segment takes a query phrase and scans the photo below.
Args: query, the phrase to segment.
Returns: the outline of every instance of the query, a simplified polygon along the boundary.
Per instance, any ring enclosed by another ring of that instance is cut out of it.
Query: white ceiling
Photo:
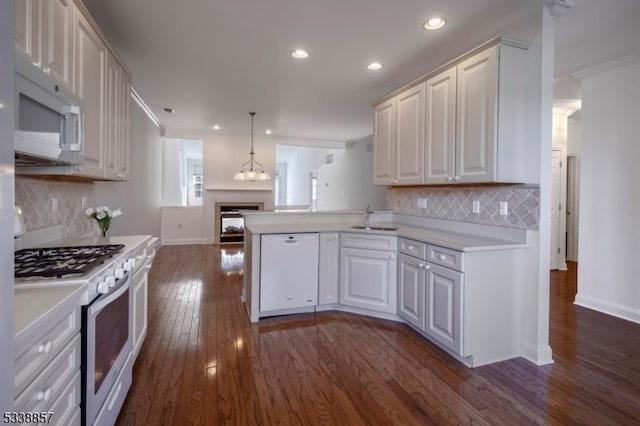
[[[468,44],[482,36],[494,33],[542,4],[542,0],[406,0],[400,2],[385,0],[106,0],[83,0],[113,46],[128,65],[134,76],[134,85],[171,135],[178,135],[182,132],[208,132],[208,126],[218,122],[224,131],[247,133],[250,122],[248,111],[256,111],[255,126],[257,133],[271,127],[275,136],[344,141],[372,134],[372,102],[452,57],[452,51],[461,52],[474,46]],[[640,50],[640,0],[573,0],[575,7],[557,22],[556,76],[563,77],[574,71]],[[420,26],[432,13],[444,15],[450,23],[442,30],[428,33]],[[312,56],[304,61],[294,61],[288,53],[296,47],[308,48]],[[382,62],[386,68],[376,73],[368,72],[364,66],[373,59]],[[163,106],[175,107],[176,115],[170,115],[160,111]],[[596,22],[605,24],[594,29]]]

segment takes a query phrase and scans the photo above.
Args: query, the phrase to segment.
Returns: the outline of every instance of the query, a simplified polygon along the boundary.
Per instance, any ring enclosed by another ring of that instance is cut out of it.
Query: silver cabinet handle
[[[460,181],[460,177],[458,176],[456,176],[452,179],[456,182],[459,182]]]
[[[443,261],[447,258],[446,257],[445,255],[439,255],[439,259]]]
[[[420,262],[418,265],[419,268],[423,268],[425,267],[425,263],[424,262]]]

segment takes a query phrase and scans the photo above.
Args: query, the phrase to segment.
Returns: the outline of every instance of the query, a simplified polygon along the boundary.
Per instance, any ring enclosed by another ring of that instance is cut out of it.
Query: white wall
[[[273,187],[273,180],[257,182],[234,181],[234,174],[240,171],[241,164],[249,160],[250,138],[223,133],[208,135],[203,136],[204,143],[203,150],[204,157],[203,161],[205,188],[211,190],[262,190],[271,191]],[[272,178],[275,174],[275,139],[266,137],[254,137],[254,145],[255,159],[261,163]]]
[[[149,119],[136,102],[131,101],[130,152],[130,176],[128,182],[95,182],[95,195],[97,205],[107,205],[113,208],[121,208],[123,215],[113,220],[110,230],[111,235],[134,235],[139,234],[160,236],[161,175],[162,153],[162,142],[159,130]]]
[[[187,196],[185,188],[185,172],[184,167],[185,161],[182,140],[166,138],[162,142],[162,167],[161,190],[161,200],[163,206],[181,206],[186,205]]]
[[[183,206],[179,207],[164,206],[161,210],[161,225],[162,223],[161,235],[162,245],[183,244],[195,244],[208,242],[204,230],[203,217],[205,210],[202,206],[188,207]]]
[[[14,176],[13,145],[14,117],[14,56],[15,52],[14,39],[14,28],[15,4],[13,0],[0,2],[0,101],[3,105],[0,111],[0,169],[0,284],[0,319],[0,394],[0,413],[13,411],[14,384],[14,311],[13,302],[14,298],[13,275],[14,266],[13,245],[13,236]]]
[[[582,76],[582,145],[580,165],[581,170],[579,259],[577,304],[640,322],[640,263],[638,259],[638,245],[640,241],[640,168],[638,164],[640,157],[640,103],[640,54],[633,61],[600,69]]]
[[[373,176],[373,152],[372,148],[373,138],[374,137],[370,136],[354,142],[346,149],[345,154],[344,161],[349,169],[349,178],[346,182],[345,190],[347,203],[345,208],[352,210],[363,210],[367,205],[376,210],[386,208],[386,188],[372,184]]]
[[[326,155],[331,151],[324,148],[304,147],[306,148],[298,148],[287,163],[287,205],[310,205],[311,201],[310,196],[310,173],[318,170],[325,162]]]
[[[363,210],[368,204],[374,209],[384,209],[386,205],[386,188],[372,185],[373,167],[372,135],[349,143],[345,148],[298,148],[287,164],[288,175],[287,184],[287,205],[309,205],[310,196],[309,173],[317,170],[318,184],[318,191],[317,210],[325,211],[334,210]],[[327,165],[326,159],[327,155],[333,155],[333,161]]]

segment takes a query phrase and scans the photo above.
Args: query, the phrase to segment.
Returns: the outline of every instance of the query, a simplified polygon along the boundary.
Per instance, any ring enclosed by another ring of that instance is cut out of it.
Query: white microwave
[[[16,167],[53,166],[72,166],[82,164],[83,124],[83,103],[79,98],[20,55],[16,55],[15,72],[16,97],[14,142]]]

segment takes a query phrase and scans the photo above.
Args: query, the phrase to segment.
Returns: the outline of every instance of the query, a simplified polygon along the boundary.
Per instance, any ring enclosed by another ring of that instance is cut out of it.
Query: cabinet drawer
[[[427,244],[422,242],[417,241],[404,238],[398,238],[398,251],[401,253],[418,258],[419,259],[426,260],[427,248]]]
[[[81,388],[81,374],[79,368],[72,379],[58,397],[56,401],[52,404],[51,411],[54,413],[52,419],[52,424],[69,425],[81,425],[80,418]]]
[[[464,270],[463,265],[464,260],[462,252],[429,244],[427,247],[427,262],[438,264],[461,272]]]
[[[49,365],[27,387],[23,392],[18,395],[15,401],[15,407],[16,411],[51,411],[52,403],[57,400],[75,373],[80,370],[81,358],[81,340],[79,332],[74,338],[66,347],[62,349]]]
[[[14,387],[16,395],[21,393],[46,365],[48,365],[65,344],[76,334],[80,331],[81,323],[81,308],[77,307],[65,315],[61,320],[53,321],[54,325],[43,333],[25,341],[16,343],[15,372],[15,376]]]
[[[374,234],[358,233],[341,233],[341,247],[345,247],[365,249],[374,250],[395,251],[397,250],[397,237],[395,236],[378,235]]]

